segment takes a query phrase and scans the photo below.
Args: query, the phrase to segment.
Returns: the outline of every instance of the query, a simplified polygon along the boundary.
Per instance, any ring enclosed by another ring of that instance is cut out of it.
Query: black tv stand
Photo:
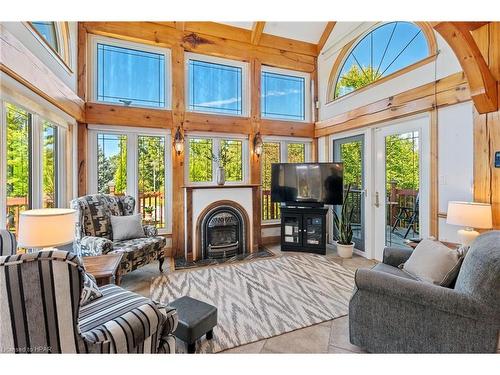
[[[309,252],[326,255],[326,216],[328,209],[321,204],[320,207],[303,207],[301,202],[295,202],[293,207],[289,205],[281,207],[281,251]]]

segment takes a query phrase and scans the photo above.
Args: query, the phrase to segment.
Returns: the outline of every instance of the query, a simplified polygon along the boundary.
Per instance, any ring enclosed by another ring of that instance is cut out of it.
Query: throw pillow
[[[84,286],[82,291],[81,300],[81,304],[82,306],[87,304],[93,300],[97,298],[102,297],[102,293],[97,285],[95,278],[91,274],[85,273],[84,276]]]
[[[407,261],[403,265],[403,270],[417,279],[423,281],[446,287],[451,285],[456,278],[460,269],[463,259],[463,255],[456,250],[450,249],[439,241],[427,240],[422,240],[416,247]]]
[[[141,214],[134,214],[136,215],[122,216],[111,216],[111,221],[113,236],[113,241],[119,241],[131,239],[141,238],[145,237],[144,230],[142,226],[142,221]]]

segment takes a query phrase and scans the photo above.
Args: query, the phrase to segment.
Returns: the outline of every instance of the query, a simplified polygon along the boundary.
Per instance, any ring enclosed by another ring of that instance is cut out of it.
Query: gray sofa
[[[349,305],[349,326],[351,343],[369,352],[390,353],[482,353],[497,351],[500,328],[500,231],[491,231],[480,236],[473,242],[465,258],[453,288],[447,288],[428,283],[418,281],[396,267],[409,258],[412,250],[385,248],[383,262],[370,269],[358,269],[355,278],[355,290]]]

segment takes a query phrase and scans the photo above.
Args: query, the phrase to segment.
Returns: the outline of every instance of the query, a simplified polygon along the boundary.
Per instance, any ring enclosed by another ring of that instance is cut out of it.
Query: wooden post
[[[260,104],[261,88],[261,62],[257,59],[252,59],[250,64],[251,80],[251,85],[252,89],[251,94],[251,119],[252,123],[251,132],[249,136],[249,144],[250,176],[250,184],[261,184],[261,175],[262,171],[261,162],[261,157],[257,156],[254,151],[254,141],[256,134],[260,132],[261,118],[261,108]],[[254,204],[253,223],[255,236],[254,241],[258,248],[261,244],[261,232],[262,210],[262,187],[258,187],[256,195],[259,197]]]
[[[184,219],[185,215],[184,208],[184,191],[183,187],[185,178],[184,173],[184,158],[186,150],[178,156],[172,144],[166,146],[170,148],[172,155],[172,171],[173,175],[172,192],[172,256],[177,257],[184,256],[185,251],[184,224]],[[172,48],[172,119],[171,136],[173,140],[176,131],[179,126],[183,133],[183,126],[185,109],[184,72],[184,49],[180,46],[176,46]]]

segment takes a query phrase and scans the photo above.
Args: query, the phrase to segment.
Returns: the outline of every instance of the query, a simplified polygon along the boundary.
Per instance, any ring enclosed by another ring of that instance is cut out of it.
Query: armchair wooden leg
[[[160,258],[159,261],[159,268],[160,272],[163,272],[162,267],[164,262],[164,258]]]

